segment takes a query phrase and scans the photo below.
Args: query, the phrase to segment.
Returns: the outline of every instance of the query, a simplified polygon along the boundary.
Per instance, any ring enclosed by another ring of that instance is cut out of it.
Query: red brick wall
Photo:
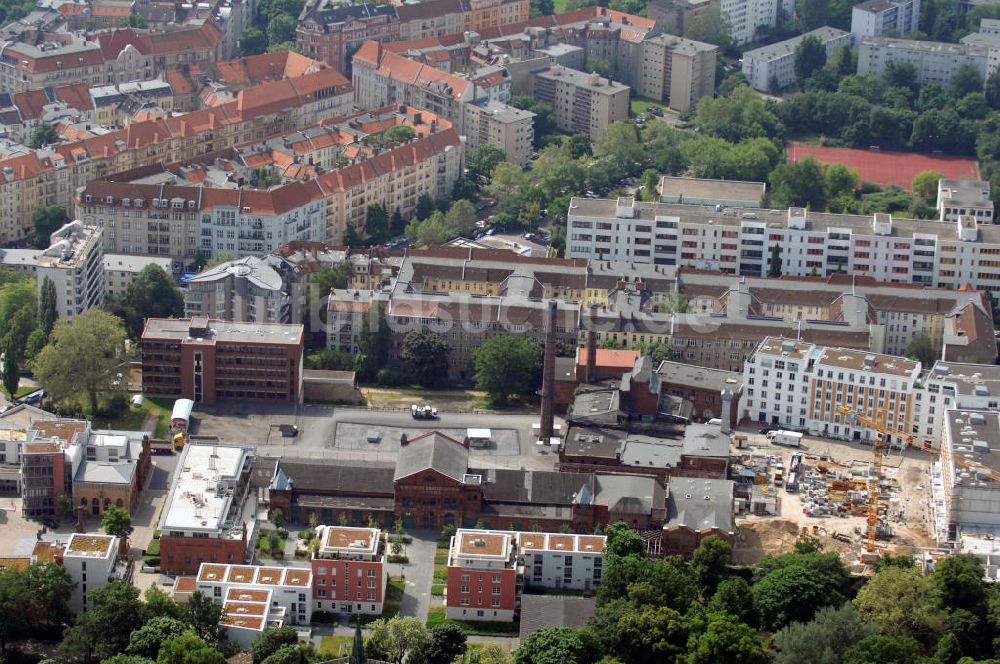
[[[468,569],[457,566],[449,566],[447,570],[447,605],[452,608],[474,610],[514,610],[516,603],[516,571],[512,569],[483,570],[479,569]],[[462,604],[462,598],[470,600],[468,606]],[[498,607],[492,604],[493,600],[498,600]],[[468,576],[467,580],[463,580],[463,576]],[[469,592],[462,592],[465,587]],[[493,594],[495,589],[500,594]]]
[[[245,553],[245,543],[240,539],[200,539],[162,535],[160,539],[161,555],[161,571],[170,574],[192,574],[197,572],[201,562],[212,562],[242,564]]]
[[[338,560],[321,558],[311,560],[313,579],[313,598],[323,600],[369,603],[383,601],[382,591],[384,568],[383,562]],[[319,595],[321,589],[326,591],[325,597]],[[357,598],[357,592],[362,592],[362,599]],[[327,574],[320,574],[320,569],[325,569]],[[357,582],[361,581],[362,587],[358,589]],[[374,593],[374,599],[369,598],[369,593]],[[373,571],[375,576],[368,576]],[[361,577],[357,575],[361,570]],[[375,587],[369,587],[373,583]]]
[[[447,523],[453,523],[461,528],[465,520],[479,518],[481,510],[482,494],[481,487],[468,487],[432,470],[426,470],[408,477],[403,478],[395,483],[395,502],[397,515],[408,521],[412,519],[413,527],[439,530]]]

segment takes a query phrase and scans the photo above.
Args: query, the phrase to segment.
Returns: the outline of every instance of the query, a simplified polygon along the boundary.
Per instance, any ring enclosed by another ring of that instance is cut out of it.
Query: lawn
[[[443,624],[454,624],[470,635],[499,636],[517,636],[519,632],[519,624],[514,622],[472,621],[447,620],[445,607],[431,607],[428,612],[427,628],[431,628]]]
[[[445,583],[447,580],[447,564],[434,564],[434,572],[433,579],[435,583]]]
[[[556,14],[566,13],[567,0],[554,0],[554,9]]]
[[[386,597],[383,606],[383,613],[380,615],[358,615],[362,625],[366,625],[371,622],[380,618],[390,618],[399,614],[405,586],[405,580],[401,577],[390,577],[387,584]]]
[[[137,408],[130,405],[128,410],[116,419],[94,419],[94,428],[135,431],[142,430],[148,415],[155,415],[157,419],[153,434],[154,438],[161,439],[167,437],[173,405],[172,399],[155,399],[146,397],[143,402],[143,406]]]
[[[353,636],[322,636],[318,654],[321,659],[336,658],[345,656],[349,656],[353,645]]]
[[[431,589],[431,595],[440,597],[444,595],[445,584],[441,583],[433,583]]]
[[[646,113],[651,108],[656,107],[662,109],[663,111],[673,113],[666,106],[661,103],[651,100],[643,98],[636,98],[631,100],[631,112],[633,116],[637,115],[641,113]]]

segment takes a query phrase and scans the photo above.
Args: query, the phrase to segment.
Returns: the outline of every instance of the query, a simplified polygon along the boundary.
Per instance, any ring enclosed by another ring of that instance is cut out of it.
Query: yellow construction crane
[[[898,438],[907,445],[912,445],[916,441],[915,436],[891,429],[886,423],[880,422],[846,406],[837,406],[837,413],[844,416],[848,422],[866,427],[880,434],[873,442],[873,470],[868,482],[868,490],[869,512],[867,519],[867,528],[864,549],[869,556],[877,555],[876,542],[879,515],[880,481],[884,455],[891,436]]]

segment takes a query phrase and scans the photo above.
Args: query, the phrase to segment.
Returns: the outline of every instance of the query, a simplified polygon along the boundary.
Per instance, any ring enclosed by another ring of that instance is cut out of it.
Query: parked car
[[[58,521],[57,521],[52,517],[46,517],[42,519],[42,524],[48,528],[52,530],[58,529],[60,525]]]

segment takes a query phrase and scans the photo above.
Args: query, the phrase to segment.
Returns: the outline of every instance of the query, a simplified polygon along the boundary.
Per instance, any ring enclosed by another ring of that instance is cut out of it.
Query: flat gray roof
[[[688,198],[708,200],[750,202],[756,207],[762,199],[766,191],[766,184],[761,182],[738,181],[695,178],[664,176],[660,180],[660,192],[662,197],[675,199],[681,196]]]
[[[735,393],[743,386],[743,377],[740,373],[708,368],[672,361],[663,361],[656,370],[664,382],[688,386],[695,388],[720,391],[727,389]]]
[[[792,55],[797,47],[806,37],[811,36],[818,38],[824,45],[828,42],[846,36],[850,36],[849,32],[828,26],[824,26],[801,35],[779,42],[748,51],[743,54],[744,58],[751,58],[757,60],[772,60]]]
[[[226,343],[241,342],[296,345],[301,343],[303,334],[303,325],[246,323],[212,320],[208,322],[208,336],[202,340]],[[142,339],[163,339],[181,341],[194,341],[197,337],[190,336],[192,319],[163,319],[151,318],[146,321]]]

